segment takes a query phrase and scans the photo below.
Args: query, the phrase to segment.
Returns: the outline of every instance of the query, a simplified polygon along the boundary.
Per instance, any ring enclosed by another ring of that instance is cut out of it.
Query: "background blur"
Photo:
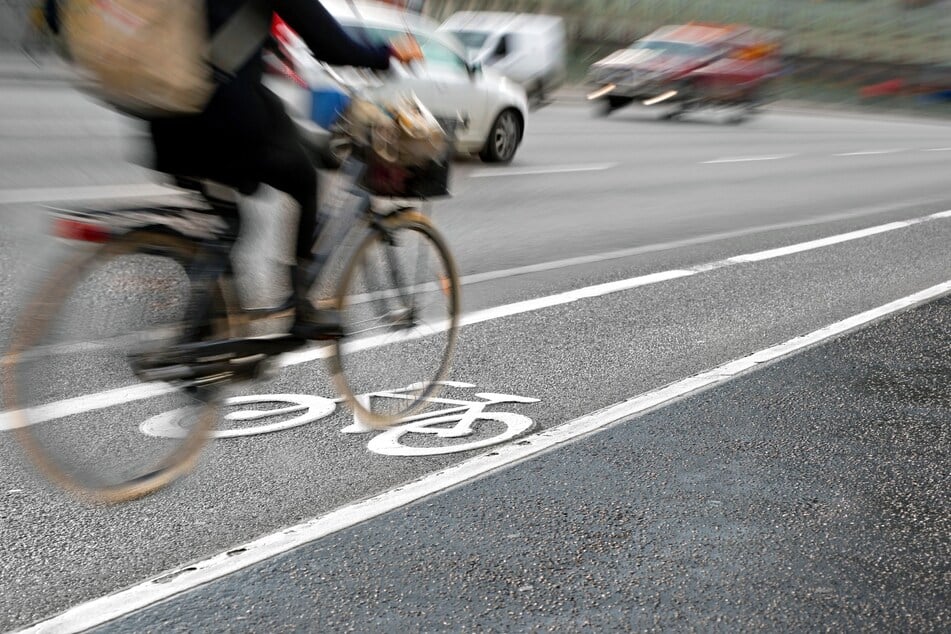
[[[951,96],[951,0],[426,0],[422,10],[440,21],[456,11],[465,9],[514,11],[557,14],[565,17],[572,49],[571,77],[579,81],[589,64],[611,50],[626,45],[662,25],[689,21],[734,22],[781,30],[784,34],[785,78],[778,84],[776,97],[842,102],[856,105],[908,109],[944,115]],[[0,0],[0,53],[14,51],[23,39],[29,0]]]

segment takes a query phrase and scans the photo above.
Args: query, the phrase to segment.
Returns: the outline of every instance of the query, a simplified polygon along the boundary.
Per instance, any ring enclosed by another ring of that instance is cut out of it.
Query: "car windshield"
[[[467,49],[475,51],[480,50],[483,46],[488,38],[488,33],[476,31],[454,31],[453,33],[462,43]]]
[[[438,41],[435,36],[416,33],[412,33],[419,41],[426,64],[444,68],[450,68],[456,71],[466,71],[465,61],[449,48]],[[406,33],[402,30],[376,27],[371,27],[352,25],[342,25],[349,36],[357,41],[376,45],[386,43]]]
[[[693,57],[702,57],[710,55],[714,52],[710,47],[680,42],[675,42],[658,40],[636,41],[630,48],[634,50],[649,50],[672,56]]]

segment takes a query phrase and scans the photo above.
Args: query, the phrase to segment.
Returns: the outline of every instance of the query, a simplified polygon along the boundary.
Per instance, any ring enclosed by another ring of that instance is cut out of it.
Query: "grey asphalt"
[[[552,106],[534,115],[516,162],[501,170],[465,160],[456,165],[455,198],[438,205],[434,215],[467,275],[627,249],[639,250],[597,261],[466,284],[463,308],[471,311],[629,277],[699,264],[950,209],[948,166],[951,126],[902,119],[772,113],[736,128],[707,115],[676,123],[660,122],[644,111],[620,111],[606,121],[592,118],[586,108]],[[542,399],[539,404],[511,406],[544,429],[950,279],[949,221],[943,220],[766,262],[730,267],[619,294],[464,328],[452,379],[474,382],[480,389]],[[109,508],[87,507],[37,481],[8,436],[0,436],[0,538],[6,547],[0,566],[0,630],[21,626],[167,570],[393,487],[464,459],[468,454],[401,460],[367,452],[366,437],[339,434],[349,420],[339,414],[318,423],[275,434],[212,443],[198,471],[172,489],[133,504]],[[147,172],[124,162],[134,126],[60,88],[23,86],[0,93],[0,193],[36,188],[147,183]],[[0,339],[4,345],[22,297],[64,247],[41,236],[45,211],[36,203],[8,203],[0,233]],[[240,248],[250,291],[279,297],[278,274],[271,264],[290,216],[264,202],[249,207],[250,237]],[[253,393],[333,394],[322,367],[314,363],[290,367],[278,379],[254,387]],[[508,176],[507,170],[610,164],[602,171]],[[789,154],[787,158],[758,162],[708,164],[711,159]],[[690,477],[675,460],[652,472],[656,478]],[[790,402],[790,417],[807,418],[813,406],[802,400]],[[860,150],[902,150],[883,155],[835,156]],[[792,426],[784,446],[795,447],[804,429]],[[587,512],[594,520],[607,511],[592,503]],[[664,507],[653,507],[644,517],[663,519]],[[576,474],[584,478],[603,475],[580,466]],[[764,387],[757,402],[775,397]]]
[[[102,632],[275,631],[895,631],[942,632],[951,627],[951,428],[951,298],[945,298],[703,393],[470,484],[320,540],[98,629]]]

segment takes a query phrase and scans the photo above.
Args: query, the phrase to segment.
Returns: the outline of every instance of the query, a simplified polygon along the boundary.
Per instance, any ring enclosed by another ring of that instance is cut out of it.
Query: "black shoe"
[[[317,309],[307,306],[298,306],[295,320],[290,332],[293,336],[303,339],[316,340],[323,340],[338,339],[344,337],[340,312],[335,309]]]

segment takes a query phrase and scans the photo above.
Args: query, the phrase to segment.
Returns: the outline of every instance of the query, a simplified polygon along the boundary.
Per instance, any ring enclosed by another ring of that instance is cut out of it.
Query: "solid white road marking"
[[[951,210],[911,220],[896,222],[780,248],[740,255],[722,260],[605,283],[464,314],[459,321],[460,327],[468,326],[612,294],[675,279],[683,278],[739,264],[757,262],[824,247],[937,220],[951,218]],[[123,403],[148,398],[170,391],[169,387],[147,384],[130,386],[104,393],[75,398],[38,407],[30,416],[37,423],[76,413],[82,413]],[[332,354],[332,347],[325,345],[316,346],[282,356],[277,364],[281,367],[288,367],[327,358]],[[357,342],[361,349],[369,349],[379,345],[418,338],[420,334],[412,332],[397,340],[390,336],[371,338]],[[21,422],[17,412],[0,412],[0,432],[11,430]],[[425,333],[430,335],[437,325],[431,323]]]
[[[181,189],[147,183],[141,184],[53,188],[11,189],[0,189],[0,204],[20,204],[65,201],[81,201],[138,198],[148,198],[161,196],[180,195],[187,192]]]
[[[706,371],[524,438],[517,444],[496,447],[489,453],[475,457],[363,501],[357,502],[284,530],[255,540],[186,567],[167,571],[148,580],[118,592],[80,604],[55,617],[22,631],[31,633],[54,633],[79,632],[117,619],[304,545],[457,486],[527,460],[578,439],[676,402],[701,391],[715,387],[818,344],[862,327],[891,314],[913,307],[951,292],[951,280],[914,294]]]
[[[732,157],[703,161],[702,164],[719,164],[732,163],[751,162],[766,161],[779,160],[795,156],[795,154],[780,154],[778,155],[755,156],[745,157]]]
[[[921,151],[928,152],[944,152],[951,151],[951,147],[943,147],[939,148],[929,148],[921,150]]]
[[[144,383],[113,389],[98,393],[71,398],[35,407],[29,414],[30,425],[107,408],[121,404],[133,402],[165,395],[177,390],[168,384]],[[19,409],[0,413],[0,431],[10,431],[23,425],[24,420]]]
[[[732,257],[726,261],[730,262],[741,263],[756,262],[814,249],[904,228],[910,226],[908,222],[897,222],[839,235],[774,249]]]
[[[533,168],[493,169],[488,169],[478,170],[468,175],[472,178],[480,178],[501,177],[556,174],[600,171],[604,171],[616,167],[618,163],[604,163],[600,164],[580,165],[565,165]]]
[[[803,220],[750,227],[667,242],[650,244],[591,255],[581,256],[462,276],[459,280],[463,286],[522,275],[603,262],[645,254],[681,248],[786,229],[806,227],[893,211],[895,207],[888,205],[875,207],[861,208],[837,214],[831,214]],[[942,202],[935,200],[924,200],[913,203],[923,205]]]

